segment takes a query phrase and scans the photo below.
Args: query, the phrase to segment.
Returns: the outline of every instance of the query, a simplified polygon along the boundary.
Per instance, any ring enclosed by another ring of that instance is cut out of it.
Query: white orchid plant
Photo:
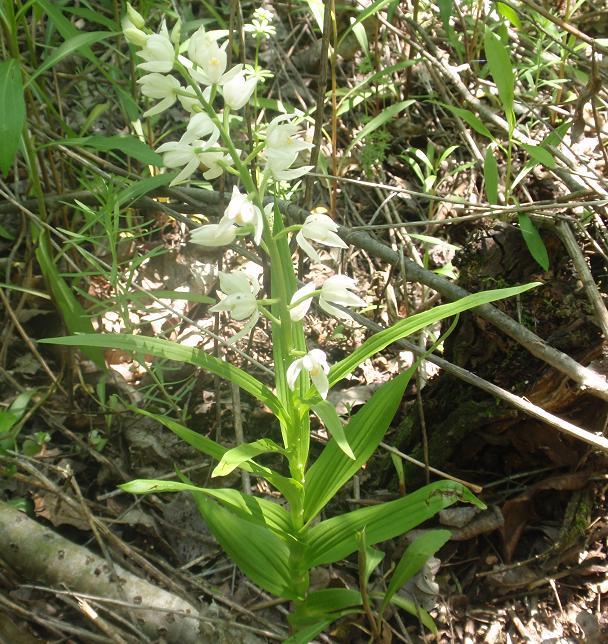
[[[231,113],[242,109],[252,98],[260,75],[240,64],[228,67],[228,32],[199,28],[182,44],[179,23],[169,32],[164,22],[157,33],[149,32],[142,17],[130,5],[122,23],[125,37],[135,48],[143,75],[138,81],[142,94],[155,102],[143,116],[155,116],[179,102],[189,116],[181,139],[159,146],[166,170],[178,170],[170,185],[186,182],[199,172],[209,181],[224,174],[236,180],[222,218],[191,231],[191,243],[220,248],[237,242],[254,244],[270,266],[270,293],[263,294],[259,280],[239,268],[219,274],[219,289],[224,296],[209,309],[243,323],[243,329],[225,341],[232,346],[255,328],[262,315],[270,320],[274,382],[263,382],[238,367],[199,350],[180,346],[165,339],[122,335],[81,336],[58,339],[60,343],[84,346],[111,346],[189,362],[237,384],[265,405],[279,422],[281,443],[264,436],[229,449],[167,417],[142,410],[135,411],[155,418],[189,444],[218,461],[212,476],[220,478],[239,468],[267,482],[276,492],[275,498],[247,495],[233,488],[198,487],[182,476],[177,481],[137,480],[121,486],[131,493],[190,491],[215,538],[240,569],[263,589],[294,602],[292,642],[307,642],[341,615],[364,611],[371,621],[370,602],[376,602],[378,621],[389,601],[409,611],[432,629],[432,621],[424,610],[399,596],[396,592],[450,536],[446,530],[431,530],[418,537],[406,551],[389,584],[382,592],[368,591],[368,578],[378,560],[373,545],[405,533],[460,499],[482,505],[461,483],[443,479],[396,500],[319,520],[332,498],[362,467],[378,447],[400,405],[404,390],[417,365],[380,387],[371,398],[345,425],[328,398],[328,392],[366,360],[396,341],[439,320],[490,301],[519,293],[530,286],[480,293],[405,319],[368,339],[350,355],[333,365],[323,350],[308,343],[304,325],[314,297],[325,314],[349,321],[350,309],[366,307],[353,278],[336,274],[320,284],[297,282],[289,236],[294,236],[298,252],[319,263],[321,247],[347,249],[335,221],[325,214],[310,214],[303,223],[286,225],[279,198],[288,183],[298,180],[313,169],[298,159],[310,149],[295,115],[283,114],[273,117],[248,150],[238,150],[233,140]],[[310,589],[309,574],[313,567],[336,562],[358,552],[361,574],[360,589]],[[311,414],[326,429],[329,440],[311,464],[310,433]],[[255,16],[249,31],[260,41],[262,31],[272,34],[268,12]],[[268,457],[285,465],[275,468],[262,464]]]

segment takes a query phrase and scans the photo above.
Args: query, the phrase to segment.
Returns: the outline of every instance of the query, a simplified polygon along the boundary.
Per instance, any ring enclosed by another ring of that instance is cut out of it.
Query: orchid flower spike
[[[307,355],[292,362],[286,372],[286,377],[288,385],[293,391],[298,377],[303,369],[308,372],[314,385],[323,399],[326,399],[329,389],[329,384],[327,376],[330,369],[327,360],[326,354],[320,349],[312,349]]]
[[[328,215],[322,214],[311,214],[306,219],[301,229],[296,236],[296,240],[301,249],[314,261],[320,262],[321,258],[309,242],[310,240],[326,246],[342,248],[348,248],[347,244],[337,235],[338,226]]]

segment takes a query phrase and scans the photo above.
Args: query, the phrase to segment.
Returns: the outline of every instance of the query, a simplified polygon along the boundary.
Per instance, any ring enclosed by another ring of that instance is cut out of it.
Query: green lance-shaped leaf
[[[361,593],[357,590],[342,588],[328,588],[309,593],[303,601],[297,603],[292,613],[288,616],[288,620],[291,625],[299,628],[317,623],[321,620],[326,619],[332,621],[342,615],[344,611],[360,607],[362,603]]]
[[[80,146],[101,151],[110,151],[117,150],[145,164],[158,166],[162,166],[162,157],[141,140],[133,136],[123,136],[119,135],[106,137],[106,136],[97,135],[93,136],[74,138],[55,141],[54,144],[59,144],[67,146]]]
[[[287,541],[268,528],[238,516],[200,494],[194,494],[200,512],[219,543],[239,569],[259,586],[277,596],[292,599],[303,598],[307,588],[300,587],[294,579],[290,563],[290,551]]]
[[[498,92],[506,117],[512,130],[515,126],[514,103],[514,83],[513,68],[508,50],[502,40],[488,29],[486,29],[484,37],[484,48],[489,68],[497,88]]]
[[[146,479],[135,479],[118,487],[131,494],[144,494],[170,492],[190,492],[194,494],[202,494],[215,499],[234,514],[246,520],[266,527],[286,539],[292,530],[289,514],[278,504],[264,499],[247,495],[230,488],[202,488],[187,482]]]
[[[354,352],[331,368],[328,378],[331,387],[351,373],[363,362],[391,344],[429,325],[446,318],[487,303],[514,296],[540,285],[539,281],[525,285],[501,289],[489,290],[467,296],[459,300],[438,306],[400,321],[389,328],[375,334],[365,342]]]
[[[317,515],[326,504],[337,492],[361,467],[367,461],[379,444],[388,428],[399,406],[405,388],[415,368],[411,368],[378,389],[361,410],[357,412],[344,429],[344,433],[355,457],[355,461],[343,451],[334,437],[326,446],[319,457],[307,472],[305,485],[304,520],[308,521]]]
[[[55,259],[52,254],[47,230],[33,224],[33,229],[37,244],[35,254],[45,280],[51,293],[54,302],[69,332],[73,334],[94,334],[94,330],[90,319],[76,297],[72,288],[68,285],[58,269]],[[105,370],[105,360],[102,352],[99,347],[91,347],[84,345],[82,349],[84,355],[95,363],[100,369]],[[44,339],[39,342],[49,342],[51,339]]]
[[[177,172],[166,173],[141,179],[132,183],[118,193],[116,201],[119,206],[127,205],[154,190],[167,185],[177,176]]]
[[[522,143],[521,145],[528,153],[533,161],[546,167],[551,169],[556,167],[556,162],[554,157],[550,151],[540,145],[531,145]]]
[[[410,579],[421,570],[427,560],[433,555],[449,540],[451,533],[446,530],[431,530],[418,537],[407,547],[393,573],[379,611],[381,616],[397,591]]]
[[[42,63],[30,77],[27,84],[29,85],[33,80],[68,56],[75,53],[84,54],[90,52],[90,45],[95,43],[117,35],[117,32],[97,31],[91,32],[79,33],[69,38],[59,47],[54,50]]]
[[[491,147],[488,147],[486,151],[484,162],[484,182],[486,195],[490,204],[498,204],[498,179],[499,181],[498,165],[493,151]]]
[[[404,610],[420,621],[432,634],[437,634],[437,628],[430,614],[417,603],[396,594],[391,599],[392,604]],[[374,599],[381,599],[381,594],[377,593],[372,593],[371,596]]]
[[[508,20],[514,27],[519,28],[521,27],[521,22],[517,13],[515,9],[510,6],[506,4],[501,2],[497,2],[496,7],[499,14]]]
[[[347,440],[342,422],[336,411],[335,407],[325,399],[311,406],[312,410],[321,420],[332,437],[340,448],[350,459],[355,460],[356,458]]]
[[[121,334],[85,334],[69,337],[45,339],[44,342],[67,346],[100,347],[115,348],[187,363],[211,372],[226,380],[233,382],[269,407],[277,417],[281,418],[285,415],[281,403],[271,391],[257,379],[237,367],[216,358],[196,348],[186,347],[170,341],[159,338]]]
[[[349,151],[360,141],[363,140],[373,132],[387,123],[397,116],[401,112],[414,103],[414,99],[408,99],[408,100],[397,103],[386,108],[379,114],[368,122],[352,140],[345,151],[343,157],[344,159],[348,158]]]
[[[545,272],[549,269],[549,257],[544,243],[538,231],[530,217],[524,213],[518,214],[518,221],[524,240],[529,251],[532,256]]]
[[[461,108],[444,103],[440,101],[430,101],[430,102],[444,107],[463,120],[477,132],[482,135],[492,140],[493,140],[492,134],[479,118],[474,113],[467,109]]]
[[[343,616],[339,614],[336,618],[327,619],[315,622],[309,625],[307,625],[298,630],[286,639],[282,644],[308,644],[316,638],[320,634],[336,619]],[[358,610],[350,610],[349,613],[358,612]]]
[[[270,439],[263,438],[253,442],[242,444],[225,452],[217,466],[213,469],[212,477],[225,476],[229,474],[245,462],[262,454],[271,453],[285,454],[285,450],[276,443]]]
[[[473,503],[479,507],[486,507],[461,484],[451,481],[439,481],[426,486],[402,498],[380,505],[364,508],[326,520],[310,528],[308,534],[304,562],[308,568],[323,564],[328,564],[343,559],[358,549],[357,532],[365,528],[367,542],[371,545],[396,537],[414,528],[433,516],[441,510],[460,500]]]
[[[6,178],[17,153],[26,115],[24,96],[24,89],[18,60],[10,59],[0,63],[0,169]]]
[[[218,461],[220,461],[228,450],[218,443],[186,427],[174,420],[163,415],[159,415],[134,407],[130,407],[131,410],[142,415],[152,418],[162,424],[176,435],[194,448]],[[266,480],[284,495],[290,504],[297,503],[302,493],[302,485],[293,479],[284,476],[266,467],[253,462],[244,462],[238,467]]]

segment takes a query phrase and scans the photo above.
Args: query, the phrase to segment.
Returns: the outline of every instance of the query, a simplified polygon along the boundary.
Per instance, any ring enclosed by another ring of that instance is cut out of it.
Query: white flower
[[[293,308],[290,308],[290,316],[293,321],[298,321],[303,319],[308,311],[312,302],[312,293],[316,290],[315,283],[310,282],[295,292],[291,300],[290,306],[303,299],[303,301],[298,304]],[[307,299],[306,296],[310,296]]]
[[[188,59],[180,57],[180,62],[186,65],[195,79],[205,85],[222,84],[228,81],[242,69],[242,65],[236,65],[226,73],[227,59],[226,49],[228,41],[219,46],[217,40],[223,32],[216,31],[206,32],[203,25],[191,36],[188,47]]]
[[[259,283],[250,277],[243,271],[235,271],[231,273],[219,272],[220,289],[227,295],[220,302],[209,309],[213,312],[228,311],[235,320],[247,320],[242,330],[229,339],[227,343],[232,344],[250,332],[259,318],[259,312],[257,306],[256,297],[260,289]]]
[[[327,397],[329,386],[327,375],[330,369],[327,360],[326,355],[322,350],[316,349],[312,349],[307,355],[292,362],[288,368],[286,374],[287,383],[290,389],[294,390],[298,376],[303,369],[309,373],[313,383],[324,400]]]
[[[227,106],[234,110],[239,110],[248,102],[257,84],[257,79],[253,77],[246,78],[243,70],[241,70],[222,85],[222,95]]]
[[[223,300],[209,309],[213,312],[224,311],[229,311],[232,317],[237,320],[243,320],[249,318],[257,309],[256,297],[260,289],[259,283],[251,279],[248,274],[243,271],[235,271],[230,273],[226,272],[220,272],[219,275],[221,292],[225,292],[226,296]]]
[[[246,194],[241,194],[238,188],[234,185],[231,199],[224,213],[223,219],[236,224],[240,226],[251,225],[254,231],[254,242],[259,246],[263,231],[263,217],[260,209],[252,203]]]
[[[121,23],[122,31],[127,41],[132,44],[138,47],[144,47],[149,36],[136,25],[130,18],[128,14],[123,17]]]
[[[198,156],[202,165],[207,167],[207,170],[203,172],[203,177],[208,180],[211,180],[220,176],[224,172],[223,164],[231,166],[232,164],[232,159],[229,154],[214,150],[201,152]]]
[[[296,240],[298,244],[307,255],[314,261],[322,261],[319,255],[308,241],[311,240],[326,246],[342,248],[348,248],[347,244],[336,234],[338,226],[328,215],[322,214],[311,214],[306,219],[301,229],[296,236]]]
[[[186,131],[180,140],[183,143],[191,143],[192,141],[202,139],[207,136],[211,135],[208,141],[208,145],[214,145],[218,140],[220,135],[219,131],[208,114],[203,111],[192,116],[188,124]]]
[[[284,114],[274,118],[268,126],[266,141],[266,151],[267,167],[275,177],[280,180],[290,181],[303,175],[310,171],[313,166],[305,166],[295,169],[289,169],[296,159],[300,151],[310,149],[312,144],[301,140],[298,136],[298,127],[293,123],[282,123],[287,119],[292,118],[291,115]]]
[[[365,307],[367,304],[362,298],[349,291],[356,288],[356,282],[350,277],[343,275],[334,275],[326,280],[321,287],[321,292],[319,296],[319,304],[322,309],[328,313],[342,319],[351,319],[351,316],[346,312],[333,306],[333,304],[354,307]]]
[[[162,99],[159,103],[145,112],[143,116],[145,117],[158,114],[167,109],[175,102],[177,96],[177,92],[181,87],[179,81],[175,78],[171,76],[166,76],[160,73],[151,73],[144,76],[136,82],[141,85],[142,94],[150,98]]]
[[[175,50],[170,38],[167,28],[163,21],[159,34],[153,34],[147,37],[145,47],[137,54],[146,61],[137,65],[142,69],[149,72],[166,73],[170,72],[173,67],[175,55]]]
[[[236,236],[237,227],[230,222],[222,219],[218,224],[210,224],[199,227],[192,231],[190,237],[190,242],[207,247],[218,247],[225,246],[233,242]]]
[[[216,154],[204,151],[209,147],[210,143],[202,140],[195,140],[187,143],[181,140],[177,142],[168,142],[160,146],[156,151],[163,154],[163,165],[168,168],[175,168],[184,166],[180,173],[174,178],[170,184],[171,187],[186,180],[194,173],[201,163],[208,166],[207,159],[208,154]]]

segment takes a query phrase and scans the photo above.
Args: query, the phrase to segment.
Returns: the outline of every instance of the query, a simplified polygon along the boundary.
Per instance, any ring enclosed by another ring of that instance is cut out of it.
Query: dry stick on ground
[[[604,376],[579,364],[573,358],[549,345],[538,336],[489,303],[472,309],[474,313],[489,321],[528,350],[532,354],[568,376],[592,394],[604,400],[608,400],[608,383]],[[404,260],[403,264],[408,280],[422,283],[437,291],[450,300],[459,300],[471,293],[433,272],[420,267],[410,260]],[[369,253],[399,267],[399,255],[390,248],[363,232],[354,232],[345,227],[340,227],[339,233],[344,241],[363,249]]]
[[[426,360],[438,366],[448,373],[499,398],[528,415],[538,419],[566,434],[583,441],[601,450],[608,451],[608,439],[583,429],[547,411],[523,398],[516,395],[484,379],[469,371],[433,354],[428,354],[417,345],[406,340],[399,340],[395,344],[410,351],[415,354],[421,356]],[[381,326],[358,313],[353,311],[348,311],[354,320],[372,330],[377,331],[384,330]]]
[[[562,242],[572,260],[582,282],[587,296],[594,307],[604,338],[608,339],[608,312],[602,298],[602,296],[597,286],[577,241],[569,224],[564,221],[558,221],[556,228]]]
[[[2,537],[1,557],[7,565],[25,578],[43,580],[47,585],[67,586],[76,596],[80,592],[120,600],[116,580],[110,575],[105,561],[87,549],[73,543],[29,518],[23,513],[0,501],[0,533]],[[205,615],[206,606],[201,610],[183,599],[136,576],[120,566],[116,567],[123,593],[129,598],[131,609],[136,611],[141,621],[139,627],[148,635],[154,638],[162,636],[169,642],[184,644],[208,641],[231,643],[238,642],[260,642],[258,638],[251,635],[244,635],[232,625]]]

